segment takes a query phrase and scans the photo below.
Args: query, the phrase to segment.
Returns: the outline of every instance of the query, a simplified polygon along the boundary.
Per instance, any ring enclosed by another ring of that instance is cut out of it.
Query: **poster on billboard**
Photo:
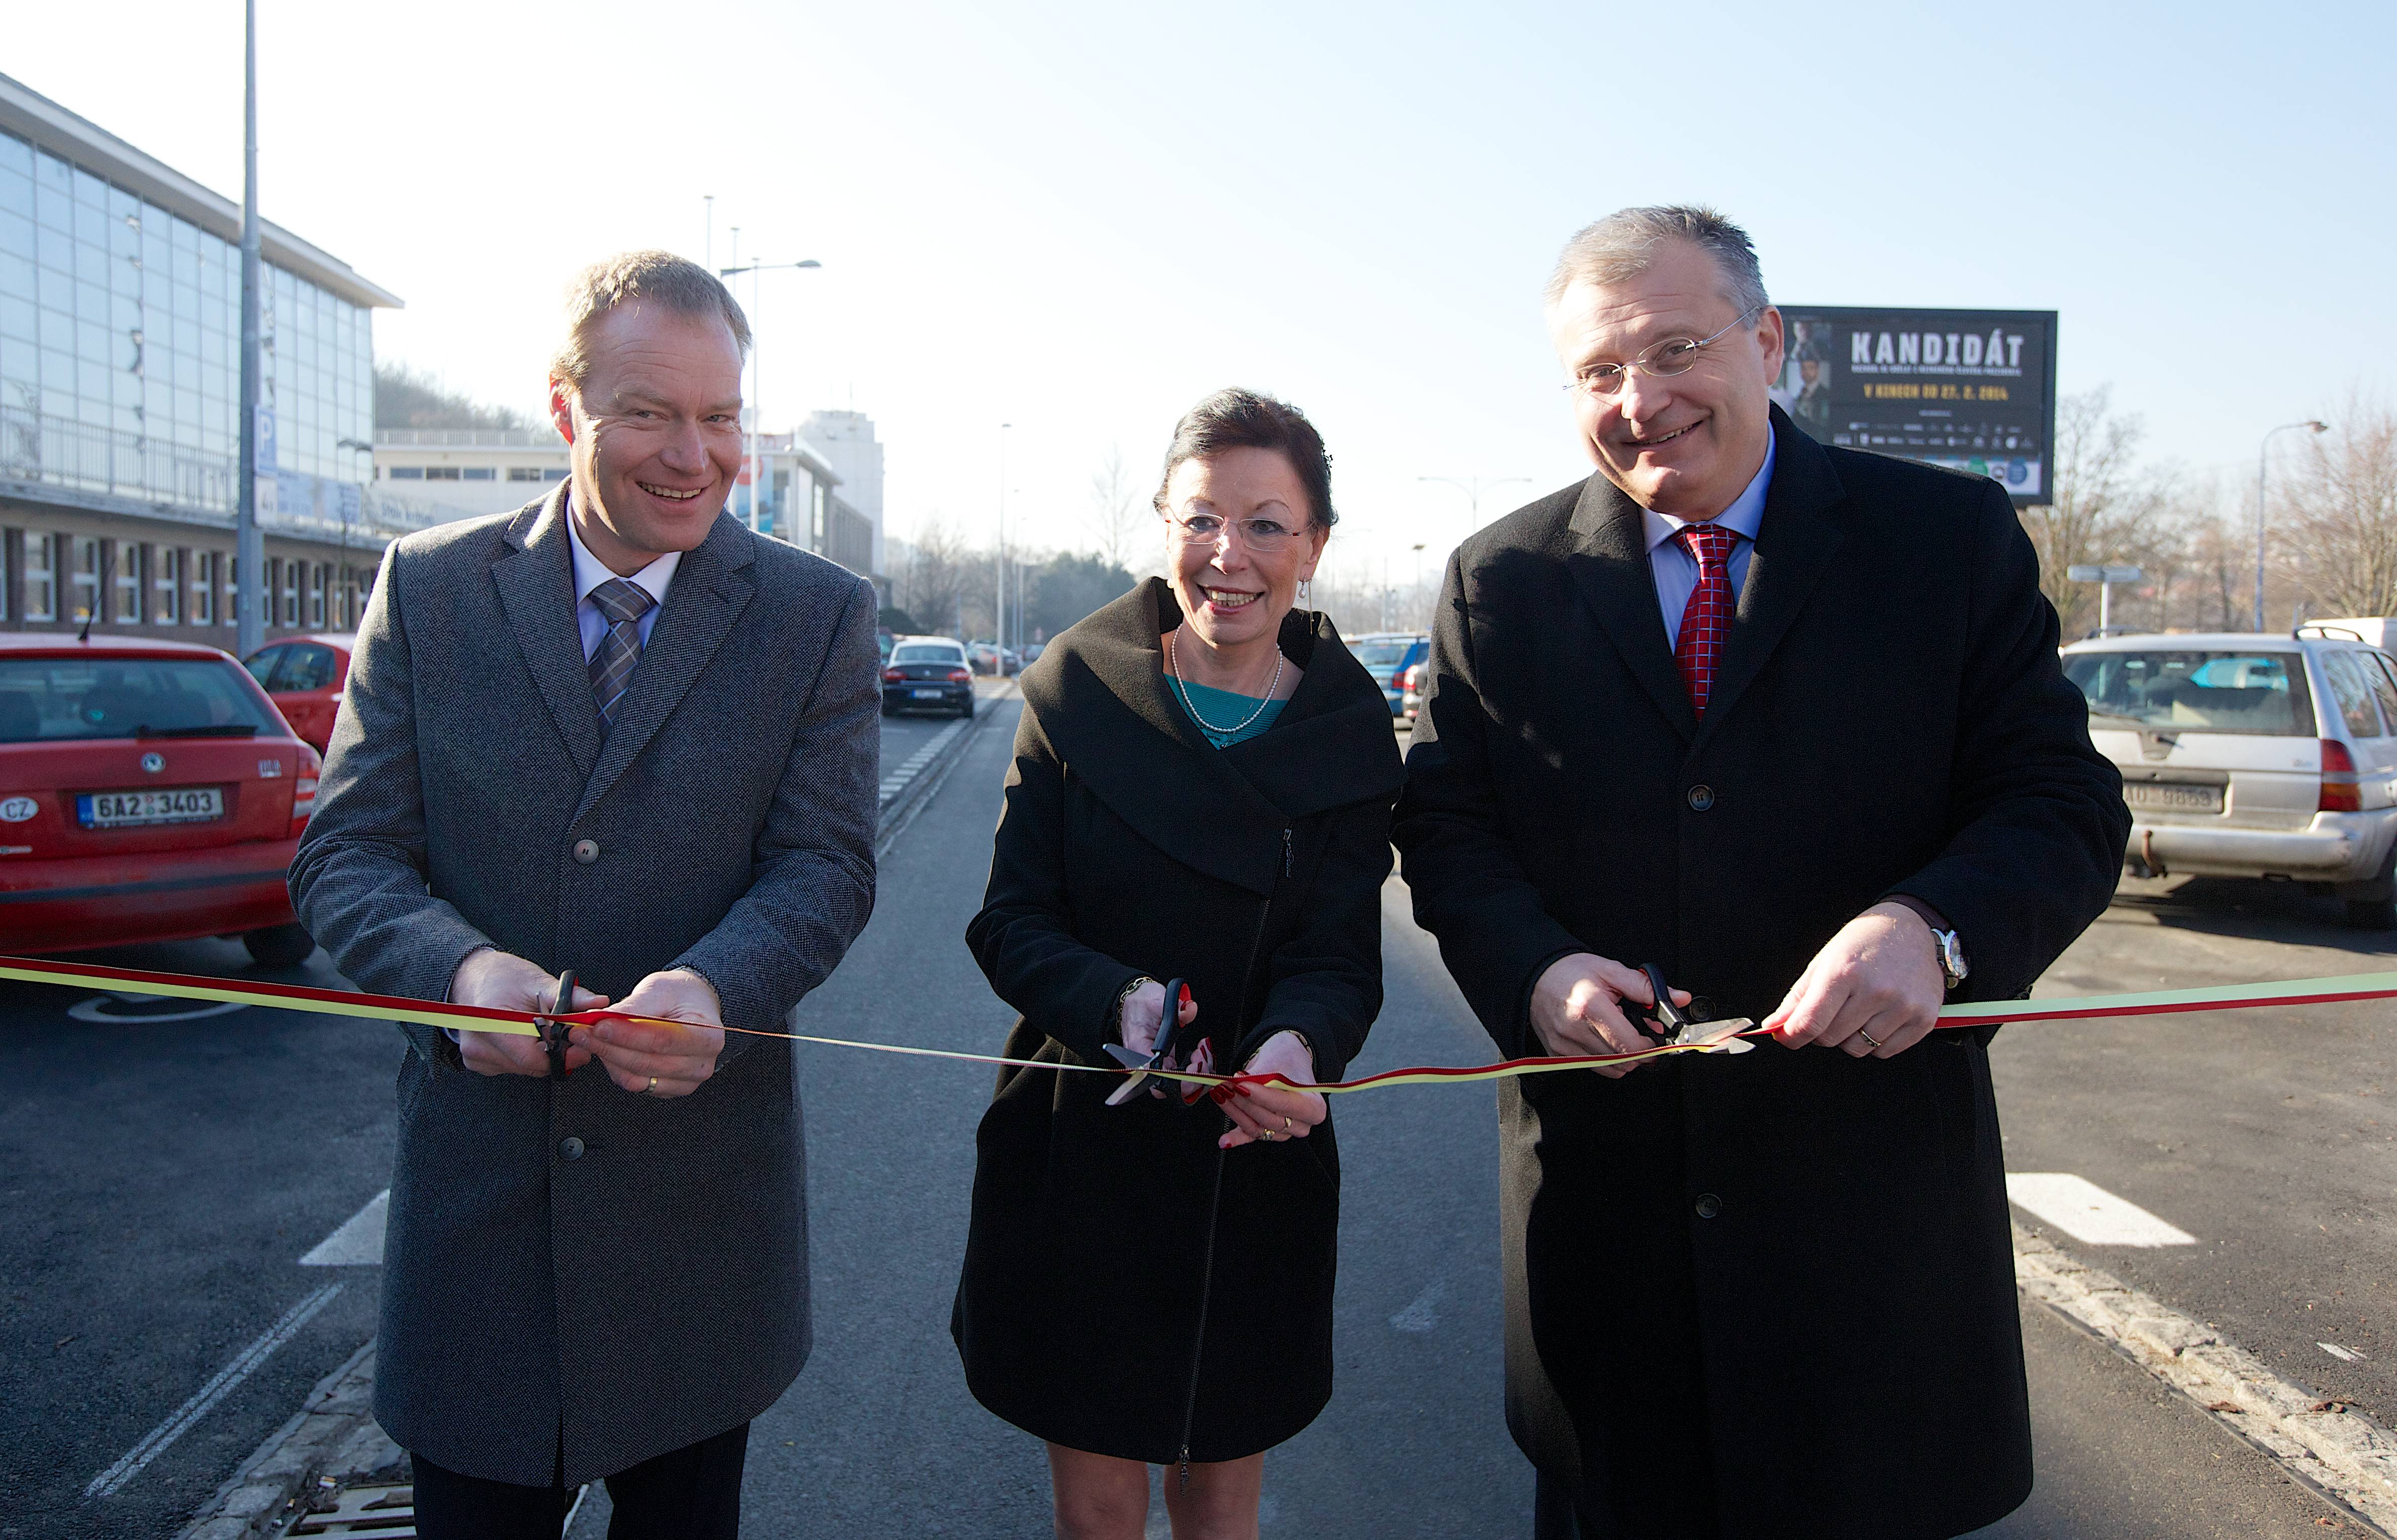
[[[1785,326],[1785,368],[1771,395],[1802,429],[1823,443],[1882,453],[1991,476],[2004,486],[2017,507],[2048,502],[2053,468],[2056,312],[1899,309],[1780,305]]]

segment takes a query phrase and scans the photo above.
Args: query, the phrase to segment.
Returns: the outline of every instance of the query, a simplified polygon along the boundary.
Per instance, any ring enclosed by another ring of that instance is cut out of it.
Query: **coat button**
[[[1685,1010],[1685,1014],[1694,1022],[1705,1023],[1721,1019],[1715,1002],[1708,997],[1698,995],[1693,997]]]
[[[558,1145],[558,1152],[561,1158],[568,1161],[577,1160],[583,1157],[586,1147],[584,1142],[578,1136],[569,1136],[561,1141]]]
[[[1721,1201],[1717,1195],[1710,1193],[1700,1194],[1695,1201],[1694,1212],[1701,1219],[1711,1219],[1718,1216],[1721,1208]]]
[[[1710,786],[1701,783],[1690,787],[1686,795],[1687,805],[1694,810],[1707,811],[1714,804],[1715,795]]]
[[[572,858],[578,863],[588,865],[596,863],[599,858],[601,851],[596,841],[586,837],[576,841],[571,848]]]

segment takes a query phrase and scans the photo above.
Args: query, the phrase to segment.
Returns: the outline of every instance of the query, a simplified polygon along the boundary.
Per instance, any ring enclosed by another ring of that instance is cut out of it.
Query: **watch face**
[[[1969,970],[1964,957],[1960,936],[1951,931],[1937,933],[1941,964],[1952,983],[1960,982],[1968,975]]]

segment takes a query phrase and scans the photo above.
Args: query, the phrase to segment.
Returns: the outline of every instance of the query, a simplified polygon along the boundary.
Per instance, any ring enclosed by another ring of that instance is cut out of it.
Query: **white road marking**
[[[383,1256],[389,1192],[386,1188],[297,1261],[302,1266],[381,1265]]]
[[[1436,1305],[1444,1289],[1444,1282],[1436,1280],[1426,1288],[1412,1303],[1389,1318],[1390,1323],[1397,1330],[1409,1332],[1425,1332],[1434,1330],[1437,1324]]]
[[[223,1015],[249,1009],[245,1003],[231,1001],[199,1003],[179,1011],[125,1011],[114,1009],[118,1004],[159,1004],[154,996],[114,994],[87,999],[68,1008],[70,1018],[89,1023],[129,1024],[179,1022]]]
[[[2318,1342],[2317,1346],[2336,1359],[2344,1362],[2350,1362],[2363,1359],[2367,1356],[2360,1351],[2326,1342]]]
[[[2009,1173],[2005,1176],[2011,1201],[2085,1244],[2155,1247],[2194,1244],[2196,1238],[2139,1207],[2071,1173]]]
[[[223,1399],[261,1367],[346,1286],[339,1281],[315,1290],[290,1308],[275,1324],[248,1346],[163,1422],[110,1467],[93,1479],[84,1493],[85,1498],[113,1496]]]

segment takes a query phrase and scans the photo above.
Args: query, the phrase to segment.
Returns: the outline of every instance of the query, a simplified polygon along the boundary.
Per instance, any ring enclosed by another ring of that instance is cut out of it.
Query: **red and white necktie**
[[[1727,565],[1738,535],[1712,521],[1686,526],[1675,535],[1698,563],[1699,577],[1683,611],[1676,640],[1675,658],[1696,715],[1702,718],[1707,706],[1718,659],[1734,615],[1734,604]]]

